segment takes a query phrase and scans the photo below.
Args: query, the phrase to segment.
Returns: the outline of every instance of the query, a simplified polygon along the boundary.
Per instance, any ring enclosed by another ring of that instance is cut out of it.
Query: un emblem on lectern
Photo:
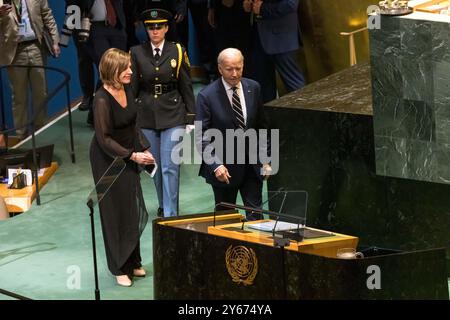
[[[226,252],[225,260],[227,269],[233,281],[233,282],[242,283],[245,285],[252,285],[258,271],[258,262],[254,250],[250,248],[250,249],[244,246],[238,246],[234,247],[230,245]]]

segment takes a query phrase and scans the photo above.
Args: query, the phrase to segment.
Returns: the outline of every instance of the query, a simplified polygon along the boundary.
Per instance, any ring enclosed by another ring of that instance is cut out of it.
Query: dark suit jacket
[[[268,54],[277,54],[297,50],[300,45],[300,32],[297,12],[299,0],[264,0],[260,11],[261,18],[257,22],[257,28],[263,49]]]
[[[152,48],[150,42],[139,45],[131,48],[131,61],[133,73],[131,83],[135,96],[139,100],[138,117],[138,123],[142,128],[153,129],[165,129],[193,122],[195,110],[195,98],[193,92],[192,84],[189,73],[189,66],[186,60],[187,58],[184,48],[182,50],[181,66],[179,72],[178,79],[176,76],[176,71],[179,59],[178,50],[175,43],[170,42],[166,40],[158,63],[154,60]],[[170,84],[177,86],[177,89],[155,97],[155,93],[151,91],[155,84]]]
[[[209,129],[217,129],[222,133],[224,149],[222,150],[222,157],[217,150],[214,153],[215,163],[209,165],[203,160],[200,168],[199,175],[204,177],[207,183],[221,187],[237,187],[241,182],[245,175],[245,171],[250,167],[255,171],[258,177],[263,178],[260,174],[261,164],[258,157],[258,163],[251,166],[244,164],[236,164],[226,163],[227,155],[225,146],[229,143],[234,143],[226,140],[226,129],[239,129],[238,123],[234,114],[224,86],[221,77],[215,81],[203,89],[197,96],[196,111],[196,121],[202,121],[202,137],[196,137],[196,142],[199,148],[201,143],[202,154],[206,147],[211,146],[211,141],[204,136],[204,132]],[[241,80],[245,101],[247,113],[247,118],[246,129],[267,129],[267,122],[264,113],[260,85],[255,81],[243,77]],[[231,176],[230,184],[228,185],[219,181],[215,176],[214,170],[221,164],[226,166]],[[236,147],[234,149],[235,159],[238,152],[245,152],[248,159],[249,153],[249,149],[247,144],[245,151]],[[260,146],[255,149],[258,151]]]

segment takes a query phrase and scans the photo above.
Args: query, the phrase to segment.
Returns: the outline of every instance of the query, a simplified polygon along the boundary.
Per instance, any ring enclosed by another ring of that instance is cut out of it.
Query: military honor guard
[[[162,9],[151,9],[143,12],[141,16],[149,37],[149,42],[134,47],[130,49],[133,70],[132,83],[133,90],[139,104],[138,115],[138,123],[151,146],[151,151],[157,164],[158,168],[154,177],[154,181],[157,192],[159,204],[158,216],[174,216],[178,214],[180,164],[174,162],[171,156],[175,148],[181,144],[182,132],[193,124],[195,113],[195,101],[190,74],[190,65],[185,49],[178,43],[168,42],[165,38],[172,16],[170,12]]]

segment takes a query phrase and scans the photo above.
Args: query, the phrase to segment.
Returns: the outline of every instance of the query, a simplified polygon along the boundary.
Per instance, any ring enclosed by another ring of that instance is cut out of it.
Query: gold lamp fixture
[[[354,37],[355,34],[362,32],[368,29],[367,27],[365,27],[349,32],[340,32],[340,35],[344,36],[348,36],[349,44],[349,52],[350,62],[350,66],[357,64],[356,51]]]

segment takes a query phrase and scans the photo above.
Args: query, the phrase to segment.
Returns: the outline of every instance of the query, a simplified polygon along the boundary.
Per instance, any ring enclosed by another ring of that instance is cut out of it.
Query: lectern
[[[249,221],[242,226],[243,215],[235,211],[217,214],[211,213],[156,219],[153,224],[154,298],[159,299],[418,299],[448,299],[448,287],[446,271],[445,249],[437,249],[409,252],[400,252],[373,248],[366,250],[364,258],[347,260],[337,258],[336,253],[339,248],[357,248],[358,237],[328,231],[306,228],[304,240],[300,242],[290,241],[289,246],[277,247],[271,233],[248,228]]]

